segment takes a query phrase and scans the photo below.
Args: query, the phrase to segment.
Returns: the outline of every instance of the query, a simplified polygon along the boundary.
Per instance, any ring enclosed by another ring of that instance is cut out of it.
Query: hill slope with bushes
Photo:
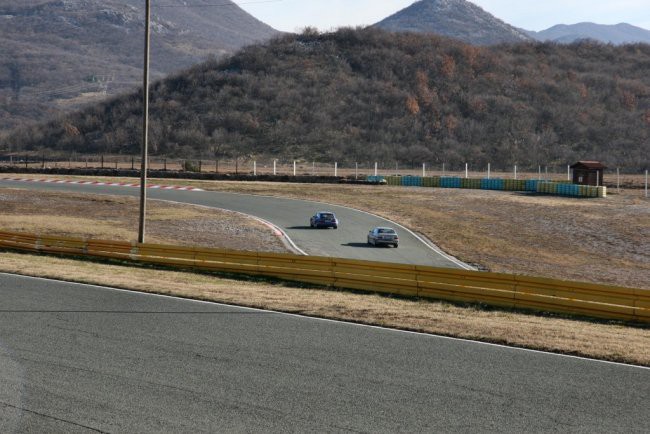
[[[10,128],[32,120],[41,120],[57,113],[63,112],[136,88],[142,81],[145,14],[143,0],[0,0],[0,129]],[[164,2],[152,2],[151,72],[153,77],[162,77],[206,60],[211,56],[219,57],[234,52],[245,45],[266,40],[277,34],[275,30],[251,16],[229,0],[195,0],[189,7],[183,0],[168,0]]]
[[[597,159],[609,165],[638,169],[649,166],[650,123],[650,46],[642,44],[618,47],[587,42],[569,45],[534,43],[479,48],[441,37],[412,34],[394,34],[370,28],[361,30],[345,29],[323,35],[309,30],[300,35],[286,35],[263,44],[249,46],[227,60],[206,62],[186,72],[158,82],[152,87],[151,114],[151,150],[154,155],[217,157],[267,157],[344,162],[375,161],[470,163],[475,167],[492,163],[493,167],[532,166],[570,163],[580,159]],[[139,154],[142,104],[140,94],[134,92],[55,121],[15,132],[5,144],[5,150],[38,152],[49,149],[71,152]]]

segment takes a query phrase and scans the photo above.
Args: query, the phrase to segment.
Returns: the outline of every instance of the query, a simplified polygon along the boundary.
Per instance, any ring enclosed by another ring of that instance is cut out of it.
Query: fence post
[[[514,168],[514,178],[516,181],[517,177],[517,165],[515,165]]]
[[[293,164],[293,175],[295,178],[296,174],[296,162],[294,159]]]
[[[620,193],[620,171],[618,167],[617,170],[617,192]]]
[[[338,164],[339,163],[335,162],[334,171],[334,176],[337,177],[338,175]]]
[[[358,162],[355,162],[355,181],[358,177]]]
[[[541,165],[538,165],[538,180],[541,180]]]
[[[423,163],[422,168],[422,176],[425,177],[426,177],[426,163]]]
[[[256,163],[256,161],[253,161],[253,172],[254,176],[257,176]]]
[[[491,171],[491,163],[488,163],[487,176],[488,179],[490,179]]]
[[[276,165],[277,161],[275,158],[273,161],[273,175],[275,176],[277,172],[276,171]]]
[[[445,163],[442,163],[442,176],[445,176]]]
[[[648,195],[648,170],[646,170],[645,173],[645,196],[647,199]]]
[[[468,178],[468,163],[466,163],[465,166],[465,178]]]
[[[378,176],[378,164],[379,163],[375,162],[374,169],[374,176]]]
[[[570,165],[567,165],[567,181],[571,181],[570,169]]]

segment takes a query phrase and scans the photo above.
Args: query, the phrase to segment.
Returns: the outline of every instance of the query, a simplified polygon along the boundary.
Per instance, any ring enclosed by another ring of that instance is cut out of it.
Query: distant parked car
[[[320,211],[310,218],[310,227],[315,228],[327,228],[331,227],[337,229],[339,224],[338,220],[333,212],[325,211]]]
[[[377,227],[369,231],[367,238],[367,243],[374,246],[381,245],[393,245],[396,249],[398,246],[399,238],[395,230],[391,228],[385,227]]]

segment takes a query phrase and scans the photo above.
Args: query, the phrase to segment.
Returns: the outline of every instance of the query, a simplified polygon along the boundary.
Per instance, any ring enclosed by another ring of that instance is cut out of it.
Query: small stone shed
[[[570,166],[573,171],[573,183],[581,185],[602,186],[603,184],[604,170],[607,167],[597,161],[580,161]]]

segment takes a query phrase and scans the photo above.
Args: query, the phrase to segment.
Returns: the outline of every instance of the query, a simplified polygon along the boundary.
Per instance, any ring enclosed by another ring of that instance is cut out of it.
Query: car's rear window
[[[389,234],[394,234],[395,232],[394,230],[390,229],[380,229],[379,228],[378,233]]]
[[[324,213],[320,215],[322,216],[320,217],[325,218],[332,218],[335,216],[332,214]]]

